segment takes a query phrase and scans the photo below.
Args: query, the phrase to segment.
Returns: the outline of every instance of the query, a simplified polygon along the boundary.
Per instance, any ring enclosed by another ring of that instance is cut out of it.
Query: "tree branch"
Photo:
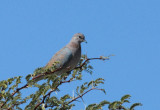
[[[34,110],[35,110],[42,104],[43,104],[47,96],[50,96],[51,93],[55,91],[55,90],[56,89],[52,90],[47,94],[44,96],[43,97],[42,101],[38,104],[35,106]]]
[[[13,92],[12,95],[13,96],[22,89],[26,88],[28,85],[27,83],[26,85],[25,85],[21,87],[16,89],[17,90]],[[6,99],[6,100],[0,107],[1,108],[7,103],[8,99]]]
[[[98,59],[101,60],[108,60],[109,58],[108,57],[104,57],[100,56],[99,58],[87,58],[80,66],[73,68],[76,69],[81,68],[88,62],[86,61]],[[37,76],[31,79],[34,80],[42,76],[46,75],[51,74],[58,71],[62,69],[61,67],[57,69],[52,72],[46,72]],[[17,90],[13,92],[12,95],[13,96],[18,92],[23,89],[26,88],[27,88],[28,84],[25,84],[25,85],[21,87],[16,89]],[[7,103],[8,99],[0,106],[1,109],[6,103]],[[61,83],[65,83],[70,81],[63,81],[65,82],[61,82]],[[38,104],[37,108],[39,106]],[[59,86],[59,85],[58,84],[58,86]],[[43,100],[42,99],[42,101],[43,101]],[[41,104],[40,103],[40,105],[41,105]]]
[[[58,68],[52,72],[46,72],[36,76],[33,78],[31,79],[34,80],[42,76],[49,75],[47,74],[52,74],[62,69],[62,67],[61,67],[59,68]]]
[[[12,93],[12,97],[13,96],[22,89],[27,88],[28,84],[25,85],[21,87],[16,89],[16,91]]]
[[[43,104],[47,96],[50,96],[51,93],[55,91],[58,87],[59,86],[63,83],[68,83],[74,80],[73,79],[72,77],[70,80],[66,81],[62,81],[55,87],[56,88],[52,90],[44,96],[43,97],[42,101],[38,104],[35,106],[34,110],[35,110],[42,104]]]

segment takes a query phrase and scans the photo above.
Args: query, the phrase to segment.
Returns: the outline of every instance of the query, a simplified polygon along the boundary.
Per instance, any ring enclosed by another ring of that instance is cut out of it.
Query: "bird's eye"
[[[83,39],[81,38],[83,37],[79,36],[80,39]]]

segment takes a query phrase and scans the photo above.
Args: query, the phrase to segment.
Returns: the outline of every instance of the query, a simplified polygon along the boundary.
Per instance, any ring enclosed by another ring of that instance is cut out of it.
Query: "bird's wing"
[[[46,66],[46,68],[48,68],[52,67],[55,62],[57,62],[56,66],[58,67],[62,67],[63,69],[63,66],[67,65],[67,63],[69,63],[73,56],[71,50],[69,48],[65,47],[63,48],[56,53],[51,59]]]

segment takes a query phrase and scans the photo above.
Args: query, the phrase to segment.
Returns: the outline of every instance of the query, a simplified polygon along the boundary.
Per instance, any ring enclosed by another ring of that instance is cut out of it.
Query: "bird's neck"
[[[74,49],[80,48],[81,48],[81,47],[80,43],[71,41],[68,45],[69,48],[74,48],[72,49],[76,48]]]

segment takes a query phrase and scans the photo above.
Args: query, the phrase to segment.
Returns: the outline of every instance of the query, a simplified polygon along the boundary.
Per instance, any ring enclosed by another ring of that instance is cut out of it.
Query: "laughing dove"
[[[54,72],[54,74],[61,75],[61,74],[69,72],[75,68],[80,60],[81,56],[81,44],[82,42],[86,42],[85,37],[82,33],[78,33],[74,34],[70,42],[64,47],[55,54],[47,64],[44,68],[44,69],[48,69],[52,67],[53,67],[53,65],[57,68],[62,68],[58,71]],[[38,77],[38,80],[42,79],[44,78],[40,77],[40,79]]]

